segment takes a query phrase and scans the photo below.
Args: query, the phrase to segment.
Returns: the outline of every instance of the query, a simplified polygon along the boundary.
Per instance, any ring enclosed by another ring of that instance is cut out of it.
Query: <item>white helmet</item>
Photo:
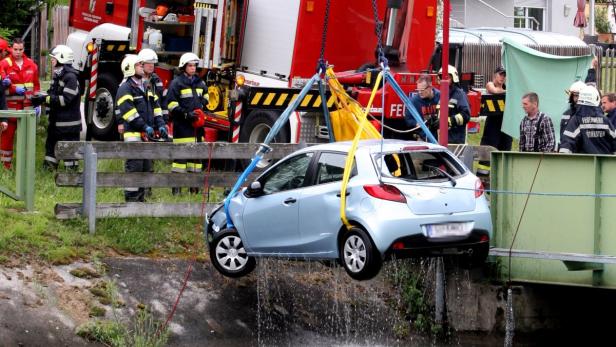
[[[154,63],[154,64],[158,63],[158,57],[155,51],[151,49],[147,48],[141,50],[138,54],[138,55],[142,60],[143,62],[148,63]]]
[[[586,85],[579,91],[579,98],[577,104],[580,105],[593,106],[595,107],[600,105],[600,99],[601,101],[600,95],[597,89],[593,86]]]
[[[121,67],[123,74],[124,78],[127,78],[135,75],[135,66],[138,62],[139,63],[144,61],[137,55],[131,54],[127,54],[121,63]]]
[[[189,53],[184,53],[180,58],[178,67],[182,68],[188,63],[193,62],[197,64],[198,64],[200,60],[198,56],[191,52],[187,52]]]
[[[73,50],[69,47],[65,45],[56,45],[58,46],[54,47],[50,54],[51,57],[56,59],[59,64],[72,64],[74,60],[74,55]]]
[[[575,81],[566,91],[566,94],[569,95],[572,93],[580,93],[581,89],[585,87],[587,85],[583,82],[578,80],[579,81]]]
[[[453,83],[459,83],[459,78],[457,70],[454,66],[449,65],[448,68],[448,74],[452,76]],[[442,67],[439,71],[439,75],[442,74]]]

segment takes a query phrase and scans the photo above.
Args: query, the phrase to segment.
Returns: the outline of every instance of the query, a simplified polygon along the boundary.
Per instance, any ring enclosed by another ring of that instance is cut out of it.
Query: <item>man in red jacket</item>
[[[17,110],[32,109],[31,96],[40,90],[40,86],[38,76],[38,67],[33,61],[24,55],[24,41],[18,38],[13,41],[11,55],[0,62],[0,75],[5,91],[7,106],[9,110]],[[6,130],[2,132],[0,144],[0,159],[5,168],[10,169],[12,163],[14,135],[17,127],[17,119],[11,118],[8,122],[8,126]]]

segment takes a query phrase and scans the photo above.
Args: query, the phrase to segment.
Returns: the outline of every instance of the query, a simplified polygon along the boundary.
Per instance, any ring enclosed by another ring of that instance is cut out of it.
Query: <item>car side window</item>
[[[344,170],[347,154],[342,153],[322,152],[319,157],[318,164],[317,173],[316,184],[323,184],[337,181],[341,181],[343,177]],[[351,176],[355,175],[356,169],[354,166]]]
[[[265,176],[260,179],[263,189],[264,194],[271,194],[287,190],[295,189],[303,186],[307,170],[314,153],[304,153],[288,159],[270,170]]]

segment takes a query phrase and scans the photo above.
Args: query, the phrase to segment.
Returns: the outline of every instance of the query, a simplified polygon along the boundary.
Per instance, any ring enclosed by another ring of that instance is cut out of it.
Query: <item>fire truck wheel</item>
[[[99,140],[112,140],[118,137],[117,133],[114,111],[114,101],[117,91],[119,83],[113,75],[109,74],[100,74],[98,78],[96,94],[96,98],[93,102],[93,110],[91,116],[91,121],[89,124],[90,130],[93,137]]]
[[[241,128],[239,141],[243,143],[263,143],[275,122],[281,114],[277,112],[268,110],[253,110],[248,115],[244,123]],[[276,143],[288,143],[290,140],[289,130],[288,125],[284,125],[272,141]],[[260,169],[268,166],[273,162],[265,157],[258,166]],[[246,167],[250,162],[250,160],[243,160],[241,166]]]

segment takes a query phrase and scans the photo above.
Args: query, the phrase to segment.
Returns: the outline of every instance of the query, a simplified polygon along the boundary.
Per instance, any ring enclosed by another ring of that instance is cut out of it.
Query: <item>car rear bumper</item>
[[[480,252],[486,252],[489,248],[489,234],[487,230],[475,229],[467,236],[435,239],[431,239],[422,234],[418,234],[399,238],[392,242],[385,254],[386,259],[395,258],[424,257],[435,256],[446,256],[451,255],[470,254]]]

